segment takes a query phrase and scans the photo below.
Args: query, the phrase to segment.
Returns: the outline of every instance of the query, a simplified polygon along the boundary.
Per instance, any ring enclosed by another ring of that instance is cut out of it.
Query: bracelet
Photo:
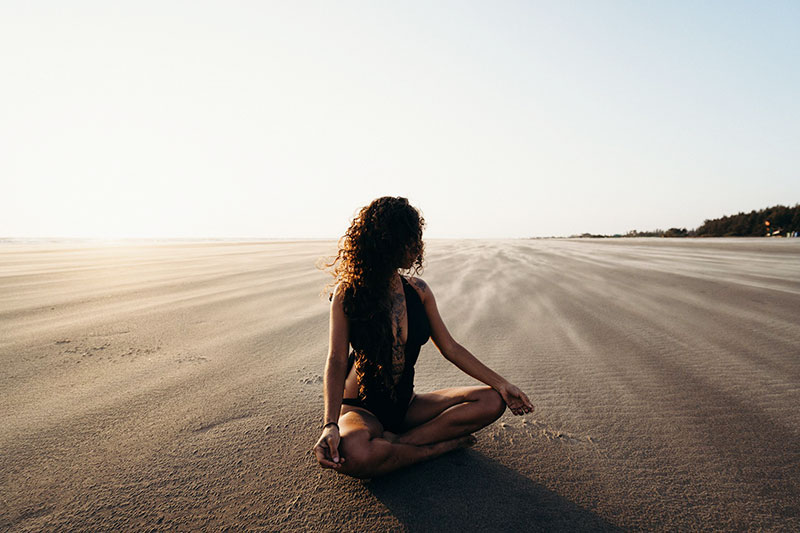
[[[324,424],[322,428],[323,430],[329,426],[331,425],[335,425],[337,428],[337,430],[341,430],[340,429],[337,423],[338,422],[329,422],[325,424]]]

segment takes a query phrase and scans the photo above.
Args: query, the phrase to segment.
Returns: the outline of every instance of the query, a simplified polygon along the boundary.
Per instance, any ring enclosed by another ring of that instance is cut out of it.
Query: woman
[[[515,416],[531,412],[534,406],[522,391],[484,365],[452,338],[440,316],[433,293],[425,282],[419,278],[401,275],[400,270],[420,273],[423,257],[422,231],[425,221],[404,197],[381,197],[361,209],[339,244],[340,248],[332,263],[335,286],[331,299],[330,324],[330,344],[324,375],[325,416],[321,435],[313,450],[320,465],[357,478],[369,478],[473,444],[476,440],[471,434],[500,418],[507,404]],[[466,373],[488,385],[450,388],[423,394],[413,394],[414,365],[421,347],[430,337],[444,357]],[[348,357],[350,344],[354,350]]]

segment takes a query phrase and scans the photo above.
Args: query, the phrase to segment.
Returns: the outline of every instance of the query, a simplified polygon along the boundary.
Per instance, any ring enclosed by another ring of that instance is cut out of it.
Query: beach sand
[[[800,519],[800,239],[616,239],[602,240],[429,240],[424,274],[451,334],[480,359],[528,393],[537,410],[520,418],[507,411],[497,422],[477,433],[477,445],[381,478],[363,482],[319,468],[309,451],[320,434],[329,302],[320,293],[331,276],[315,268],[315,260],[336,251],[333,241],[96,245],[76,244],[1,244],[0,257],[0,530],[198,530],[441,531],[676,530],[799,530]],[[443,359],[431,341],[423,347],[417,367],[416,392],[478,383]]]

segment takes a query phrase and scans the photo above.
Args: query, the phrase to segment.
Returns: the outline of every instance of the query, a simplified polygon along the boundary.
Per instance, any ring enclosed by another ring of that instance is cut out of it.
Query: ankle
[[[406,434],[396,435],[394,442],[396,444],[415,445],[415,446],[420,444],[414,441],[413,437],[410,437]]]

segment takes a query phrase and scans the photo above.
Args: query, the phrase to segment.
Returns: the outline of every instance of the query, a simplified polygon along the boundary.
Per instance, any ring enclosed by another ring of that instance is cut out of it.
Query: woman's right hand
[[[338,447],[340,440],[339,429],[337,425],[331,425],[324,428],[321,437],[314,446],[313,451],[320,465],[324,468],[338,469],[345,460],[344,458],[339,456]]]

